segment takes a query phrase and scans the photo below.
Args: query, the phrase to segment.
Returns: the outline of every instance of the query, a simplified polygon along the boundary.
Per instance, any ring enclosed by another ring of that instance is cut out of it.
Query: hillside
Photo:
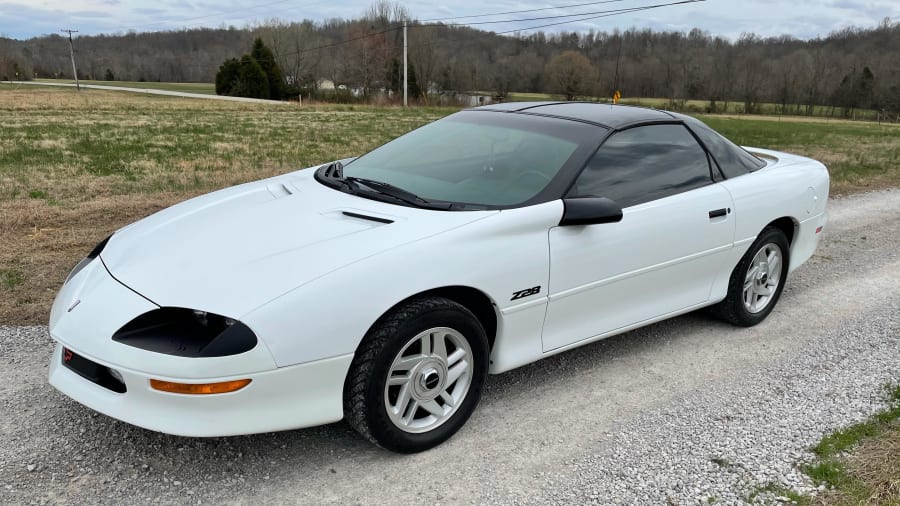
[[[410,63],[423,94],[445,91],[483,90],[504,96],[507,92],[561,92],[545,70],[555,56],[568,50],[583,54],[590,61],[590,80],[577,94],[584,96],[610,96],[616,87],[627,97],[659,97],[670,101],[703,100],[712,111],[725,102],[741,102],[749,113],[761,103],[782,104],[784,112],[811,113],[815,104],[831,107],[848,116],[855,107],[900,112],[900,24],[886,20],[875,28],[848,28],[818,39],[800,41],[789,36],[762,38],[748,33],[735,41],[696,30],[686,33],[630,29],[619,32],[497,34],[462,26],[430,25],[412,21],[409,31]],[[137,81],[212,82],[222,61],[245,53],[258,35],[273,49],[289,83],[304,89],[313,89],[324,80],[368,91],[396,86],[396,63],[401,53],[400,12],[370,10],[363,18],[346,20],[288,22],[275,20],[254,27],[187,30],[78,37],[75,41],[79,71],[83,78]],[[22,41],[0,38],[0,77],[59,77],[72,78],[66,39],[56,34]]]

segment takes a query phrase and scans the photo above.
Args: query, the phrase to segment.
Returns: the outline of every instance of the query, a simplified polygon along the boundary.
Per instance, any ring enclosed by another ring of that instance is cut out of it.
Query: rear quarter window
[[[691,129],[706,147],[711,154],[726,178],[732,178],[740,176],[764,167],[766,163],[730,141],[701,122],[692,118],[688,123]]]

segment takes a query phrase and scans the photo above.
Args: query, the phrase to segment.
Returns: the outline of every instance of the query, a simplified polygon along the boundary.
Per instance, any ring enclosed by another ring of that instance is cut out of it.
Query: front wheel
[[[731,276],[727,297],[712,309],[721,318],[733,324],[741,326],[753,326],[763,321],[774,308],[783,290],[787,275],[789,263],[789,244],[784,232],[777,228],[766,227],[735,268]]]
[[[405,303],[381,318],[366,335],[355,356],[346,382],[344,395],[345,415],[350,425],[369,440],[387,449],[405,453],[424,451],[445,441],[463,426],[477,405],[487,373],[489,352],[485,333],[477,319],[468,309],[450,300],[438,297],[426,297]]]

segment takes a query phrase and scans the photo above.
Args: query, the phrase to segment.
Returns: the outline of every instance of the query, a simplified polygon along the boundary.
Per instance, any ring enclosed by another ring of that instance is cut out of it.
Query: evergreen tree
[[[256,38],[249,56],[256,61],[264,72],[267,78],[268,88],[268,97],[274,100],[279,100],[283,98],[284,94],[284,84],[283,73],[280,67],[276,61],[274,53],[264,44],[261,38]]]
[[[419,99],[422,95],[422,91],[417,78],[414,65],[410,62],[408,65],[408,90],[409,98],[414,99]]]
[[[234,58],[226,60],[220,67],[216,75],[215,86],[216,94],[221,95],[232,95],[232,91],[238,84],[239,77],[241,66],[241,62]]]
[[[245,97],[267,99],[271,98],[268,78],[262,67],[257,60],[247,57],[240,63],[240,67],[237,88],[233,89],[231,95]]]
[[[395,93],[402,97],[403,85],[403,75],[402,66],[397,59],[393,59],[391,64],[390,81],[390,89]],[[422,95],[422,90],[418,82],[414,66],[408,62],[408,85],[407,90],[409,99],[419,99]]]
[[[270,49],[263,44],[261,38],[257,38],[254,43],[250,54],[244,54],[240,60],[232,58],[227,60],[220,66],[216,76],[216,94],[223,95],[279,100],[285,97],[285,86],[282,72],[275,60],[275,56]]]

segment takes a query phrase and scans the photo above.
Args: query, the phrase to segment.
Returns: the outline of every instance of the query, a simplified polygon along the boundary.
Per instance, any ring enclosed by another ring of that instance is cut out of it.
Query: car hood
[[[329,188],[314,180],[312,169],[226,189],[178,204],[126,227],[114,234],[101,254],[102,261],[117,280],[157,305],[192,308],[238,318],[274,299],[315,279],[377,254],[457,228],[498,213],[494,211],[451,212],[404,207],[354,196]],[[324,304],[331,297],[345,299],[354,295],[352,286],[343,294],[322,294]]]

